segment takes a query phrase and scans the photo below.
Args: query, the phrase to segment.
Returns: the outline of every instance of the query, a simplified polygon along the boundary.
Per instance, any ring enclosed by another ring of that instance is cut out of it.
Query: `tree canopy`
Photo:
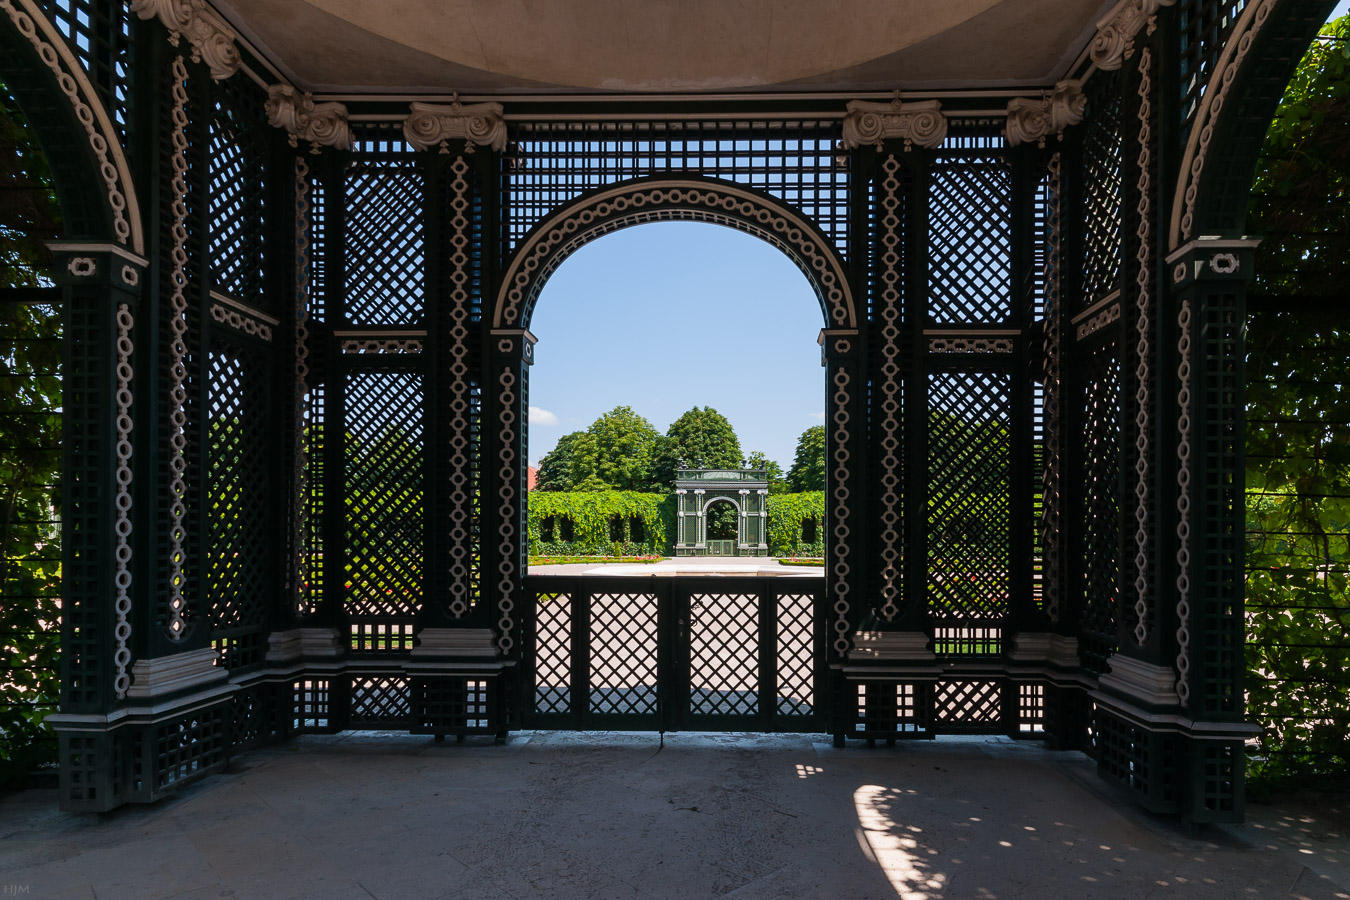
[[[1350,266],[1350,16],[1328,24],[1300,63],[1266,137],[1253,195],[1248,228],[1265,239],[1257,257],[1255,294],[1271,302],[1255,303],[1247,324],[1246,555],[1247,696],[1249,713],[1263,728],[1250,766],[1254,785],[1269,785],[1285,778],[1345,771],[1350,762],[1350,483],[1350,401],[1344,387],[1350,380],[1350,322],[1345,304]]]
[[[795,493],[825,490],[825,429],[822,425],[810,427],[802,433],[798,440],[793,463],[787,475],[788,488]]]
[[[1255,293],[1345,298],[1350,291],[1350,182],[1350,20],[1350,15],[1327,24],[1302,60],[1285,93],[1266,136],[1255,179],[1249,229],[1265,238],[1259,249]]]
[[[687,466],[713,468],[740,468],[743,458],[739,440],[730,422],[713,407],[693,407],[684,413],[671,424],[658,452],[658,461],[655,468],[655,478],[663,490],[669,489],[675,478],[675,470],[682,459]]]
[[[585,432],[572,432],[559,439],[557,446],[541,460],[536,484],[539,491],[600,491],[609,489],[628,491],[664,491],[654,480],[653,468],[662,437],[649,421],[627,406],[618,406],[596,419]]]

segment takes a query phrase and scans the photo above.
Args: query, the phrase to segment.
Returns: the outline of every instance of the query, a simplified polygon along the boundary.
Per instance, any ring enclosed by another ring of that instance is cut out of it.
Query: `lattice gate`
[[[533,576],[526,579],[523,662],[521,667],[520,722],[527,727],[596,729],[818,732],[825,728],[824,704],[830,682],[825,650],[824,579],[815,576],[635,577],[595,575],[591,576]]]

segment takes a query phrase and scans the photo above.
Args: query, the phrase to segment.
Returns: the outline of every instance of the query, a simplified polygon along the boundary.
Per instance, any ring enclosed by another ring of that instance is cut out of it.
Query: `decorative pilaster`
[[[493,469],[494,496],[483,498],[487,534],[493,545],[490,568],[485,568],[484,581],[491,585],[485,592],[496,612],[494,626],[498,651],[505,656],[513,655],[517,644],[515,604],[523,573],[527,548],[525,516],[525,497],[526,425],[528,417],[528,370],[533,361],[536,338],[525,329],[493,329],[489,337],[488,364],[485,369],[485,379],[493,397],[491,416],[484,424],[493,431],[494,438],[487,449],[484,465]]]
[[[837,658],[847,655],[858,617],[864,610],[866,551],[865,453],[866,427],[865,400],[866,396],[865,355],[859,331],[852,329],[823,329],[819,338],[826,375],[826,474],[827,510],[831,511],[826,520],[826,592],[831,604],[830,644]]]

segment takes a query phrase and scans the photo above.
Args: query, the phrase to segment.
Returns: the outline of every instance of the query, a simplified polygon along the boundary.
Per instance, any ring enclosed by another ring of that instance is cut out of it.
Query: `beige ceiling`
[[[757,89],[926,89],[1047,85],[1058,79],[1091,38],[1096,21],[1112,4],[1101,0],[216,0],[215,6],[300,88],[322,92],[706,92]]]

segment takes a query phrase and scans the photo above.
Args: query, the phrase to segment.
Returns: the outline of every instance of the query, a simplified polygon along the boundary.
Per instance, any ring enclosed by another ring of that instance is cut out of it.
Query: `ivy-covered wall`
[[[825,496],[823,491],[810,491],[799,493],[770,495],[767,499],[768,536],[769,552],[772,557],[824,557],[824,536]]]
[[[676,536],[674,495],[619,491],[591,492],[534,491],[529,496],[528,536],[531,555],[609,555],[670,554]],[[772,556],[823,557],[825,500],[823,491],[796,494],[769,495],[767,502],[769,551]]]
[[[614,555],[669,554],[674,530],[675,507],[673,495],[620,491],[586,492],[535,491],[530,493],[528,507],[528,536],[531,555]]]

